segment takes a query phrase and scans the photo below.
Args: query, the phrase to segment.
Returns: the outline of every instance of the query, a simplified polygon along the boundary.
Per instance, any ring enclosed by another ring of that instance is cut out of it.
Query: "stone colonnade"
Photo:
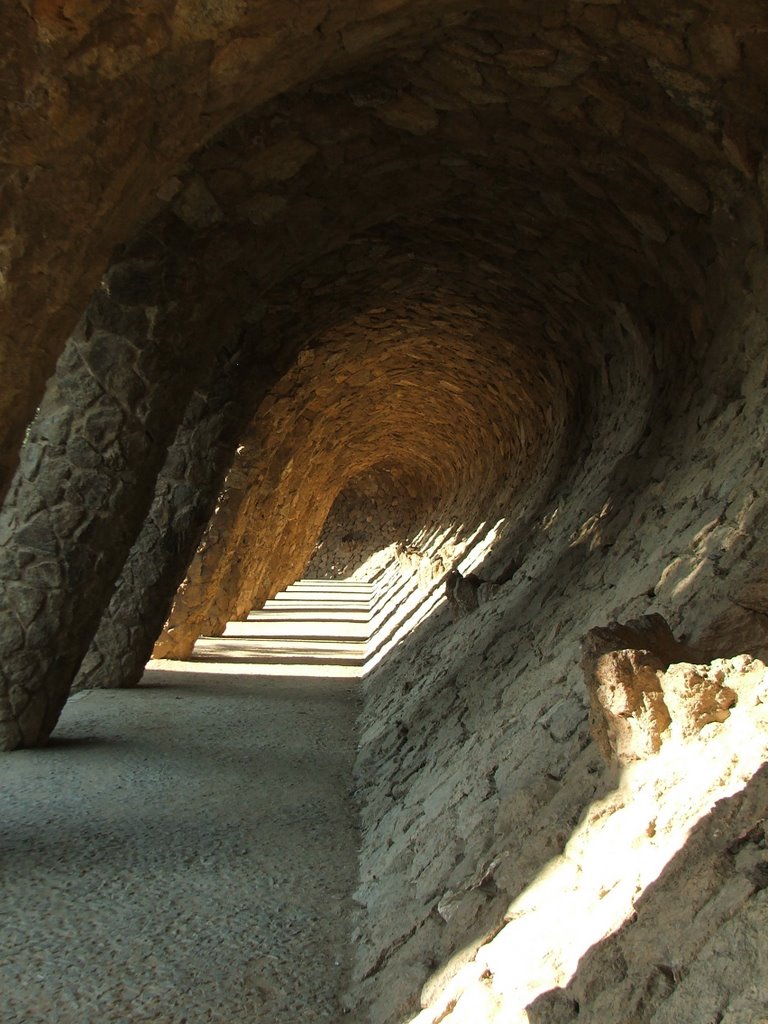
[[[0,397],[0,463],[7,495],[0,519],[0,743],[5,747],[45,743],[72,686],[135,684],[180,579],[187,573],[158,652],[186,652],[197,633],[245,611],[301,572],[334,499],[357,474],[394,461],[430,495],[433,520],[469,534],[481,523],[503,520],[506,532],[494,557],[506,562],[572,467],[587,460],[621,461],[639,452],[662,419],[673,416],[680,383],[699,373],[702,406],[737,391],[753,349],[737,344],[714,384],[710,366],[727,325],[764,315],[763,276],[768,178],[764,5],[751,0],[732,10],[712,0],[684,13],[655,2],[484,5],[470,12],[451,3],[365,1],[310,6],[287,21],[279,4],[223,5],[215,18],[202,18],[192,2],[156,3],[113,19],[109,2],[66,16],[53,4],[1,15],[11,98],[1,112],[6,164],[0,225],[0,357],[8,384]],[[734,599],[734,581],[713,581],[711,635],[758,621],[763,605],[759,586],[747,608]],[[654,480],[643,459],[627,478],[636,490]],[[582,547],[578,529],[562,558]],[[759,558],[743,574],[759,579]]]

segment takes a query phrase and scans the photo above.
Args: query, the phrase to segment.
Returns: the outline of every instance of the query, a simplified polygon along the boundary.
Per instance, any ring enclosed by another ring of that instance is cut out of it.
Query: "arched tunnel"
[[[372,0],[296,3],[176,0],[12,0],[1,13],[0,427],[0,745],[12,766],[48,743],[71,693],[147,687],[146,666],[189,660],[200,636],[219,636],[304,575],[351,575],[350,542],[379,557],[369,574],[379,593],[378,654],[359,682],[354,789],[361,830],[343,990],[344,1017],[374,1024],[689,1020],[760,1024],[768,1017],[768,965],[759,937],[768,922],[765,802],[768,515],[764,467],[768,374],[768,10],[762,0],[481,2]],[[378,513],[362,515],[368,494],[379,495]]]

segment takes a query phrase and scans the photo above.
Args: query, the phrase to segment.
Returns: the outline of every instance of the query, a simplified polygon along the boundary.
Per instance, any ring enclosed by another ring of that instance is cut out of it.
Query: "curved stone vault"
[[[765,654],[768,637],[763,454],[767,416],[768,12],[761,0],[664,4],[651,0],[555,0],[462,5],[446,0],[314,0],[298,4],[151,0],[136,11],[118,0],[24,0],[0,13],[2,167],[0,171],[0,494],[0,747],[44,746],[72,688],[136,686],[150,657],[187,657],[200,634],[215,634],[303,574],[334,504],[372,474],[413,505],[398,541],[433,564],[432,595],[457,564],[497,583],[489,602],[440,640],[440,611],[412,634],[404,671],[435,689],[468,675],[486,681],[488,719],[476,725],[475,767],[488,784],[488,813],[470,838],[459,822],[419,914],[399,931],[364,937],[356,984],[373,1021],[402,1019],[431,969],[456,953],[469,933],[491,934],[507,891],[435,940],[437,890],[456,890],[512,840],[511,792],[528,792],[531,816],[552,794],[499,768],[510,756],[506,679],[550,707],[573,698],[579,640],[596,623],[656,610],[687,636],[698,659]],[[436,719],[423,732],[443,743],[438,721],[465,714],[428,696],[416,707],[410,681],[399,693],[396,661],[371,675],[369,702],[395,730],[431,705]],[[359,789],[385,819],[369,764],[400,747],[367,720]],[[420,767],[397,761],[405,775],[441,772],[424,737]],[[531,761],[550,782],[565,776],[538,751]],[[386,985],[400,971],[403,1003],[386,1004]],[[476,790],[462,776],[441,808]],[[578,760],[571,731],[557,757]],[[473,730],[464,723],[450,742],[472,744]]]

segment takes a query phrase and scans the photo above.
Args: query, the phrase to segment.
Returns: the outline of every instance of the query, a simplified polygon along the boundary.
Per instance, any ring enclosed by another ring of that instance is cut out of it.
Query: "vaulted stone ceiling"
[[[283,5],[145,3],[139,13],[123,2],[30,2],[12,6],[3,16],[4,110],[4,362],[14,387],[4,392],[8,438],[3,459],[8,466],[57,354],[108,261],[110,251],[152,221],[151,235],[189,248],[186,258],[207,264],[250,294],[381,222],[408,225],[437,250],[471,244],[492,264],[500,254],[531,257],[534,265],[511,284],[529,296],[531,276],[558,295],[577,265],[599,276],[600,293],[619,284],[623,301],[639,300],[641,288],[654,289],[660,259],[680,310],[683,296],[696,289],[713,253],[696,231],[712,236],[710,215],[756,182],[764,133],[764,7],[757,1],[737,4],[565,3],[484,5],[469,11],[459,5],[392,2]]]
[[[260,583],[249,573],[247,586],[261,596],[300,571],[335,496],[355,473],[392,459],[417,475],[443,515],[534,507],[568,458],[599,447],[602,430],[620,437],[630,409],[645,422],[668,414],[692,363],[703,361],[716,326],[746,293],[760,293],[768,166],[765,156],[768,16],[763,3],[550,2],[465,5],[374,0],[354,3],[150,2],[27,0],[1,14],[4,89],[0,266],[3,387],[0,397],[4,488],[17,465],[21,440],[39,406],[5,510],[6,629],[3,646],[8,745],[44,741],[77,672],[134,541],[145,556],[186,509],[152,616],[142,613],[155,636],[239,443],[256,453],[241,484],[272,524],[255,551],[277,546],[287,555],[262,558]],[[317,493],[323,496],[290,539],[281,531]],[[175,436],[176,457],[156,480]],[[738,353],[720,381],[737,372]]]

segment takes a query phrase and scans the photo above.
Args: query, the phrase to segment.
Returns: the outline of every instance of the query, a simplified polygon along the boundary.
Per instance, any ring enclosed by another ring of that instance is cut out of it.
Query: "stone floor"
[[[222,642],[201,642],[196,663],[152,663],[138,691],[85,691],[69,701],[49,748],[2,755],[0,804],[0,1020],[5,1024],[234,1024],[307,1024],[340,1019],[337,996],[346,972],[349,898],[356,884],[357,822],[350,791],[355,739],[358,626],[347,635],[336,613],[351,603],[321,592],[314,599],[327,602],[321,617],[334,628],[317,628],[305,607],[293,631],[304,629],[308,647],[278,656],[281,608],[270,626],[259,615],[250,653],[247,633]],[[366,621],[367,596],[355,594],[357,623]],[[323,629],[327,657],[313,656],[310,649]]]

